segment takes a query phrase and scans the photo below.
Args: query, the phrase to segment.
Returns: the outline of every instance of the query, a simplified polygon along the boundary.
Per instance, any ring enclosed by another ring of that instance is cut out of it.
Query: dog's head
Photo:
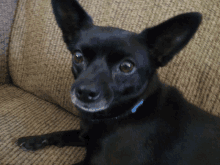
[[[164,66],[188,43],[196,31],[201,21],[201,14],[197,13],[190,13],[179,15],[159,25],[152,28],[145,29],[139,34],[116,28],[110,27],[102,27],[93,25],[92,19],[75,0],[52,0],[53,9],[57,22],[63,33],[64,40],[69,50],[72,54],[72,71],[76,82],[72,85],[71,94],[72,101],[81,112],[86,113],[93,117],[99,118],[116,116],[130,110],[140,100],[147,89],[150,81],[157,68]]]

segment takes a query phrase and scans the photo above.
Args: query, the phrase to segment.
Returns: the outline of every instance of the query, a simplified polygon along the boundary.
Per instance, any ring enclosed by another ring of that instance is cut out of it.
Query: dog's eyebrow
[[[87,59],[91,60],[95,57],[96,53],[95,49],[96,50],[95,48],[90,46],[91,45],[83,45],[82,44],[81,49],[84,55]]]

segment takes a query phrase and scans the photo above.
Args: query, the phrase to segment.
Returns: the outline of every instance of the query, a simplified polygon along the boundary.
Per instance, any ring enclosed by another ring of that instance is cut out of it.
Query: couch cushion
[[[81,161],[84,157],[85,149],[81,147],[69,147],[59,148],[54,146],[33,152],[25,152],[18,147],[14,144],[16,139],[23,136],[30,136],[37,135],[54,132],[55,131],[61,131],[75,129],[79,129],[79,119],[63,109],[56,106],[46,101],[39,99],[35,96],[20,89],[14,86],[4,85],[0,87],[0,153],[0,164],[9,165],[15,164],[18,165],[43,164],[47,165],[58,164],[56,165],[67,164],[72,164]]]
[[[146,27],[150,27],[178,14],[186,12],[196,11],[203,13],[203,21],[198,31],[194,37],[179,55],[175,57],[169,65],[159,71],[161,79],[167,83],[177,87],[182,91],[187,99],[206,110],[218,114],[217,110],[220,109],[220,88],[219,84],[220,78],[220,40],[219,36],[220,32],[220,21],[219,17],[220,13],[218,6],[220,6],[220,1],[192,0],[178,1],[180,0],[168,1],[134,0],[136,1],[124,0],[123,1],[117,0],[78,0],[82,5],[94,19],[94,23],[98,25],[108,26],[113,26],[136,32],[140,32]],[[22,0],[18,4],[18,9],[15,20],[11,39],[9,63],[10,67],[10,71],[14,84],[44,99],[60,105],[71,112],[77,114],[77,112],[71,103],[69,93],[70,87],[74,80],[71,71],[71,55],[68,51],[62,39],[61,32],[56,23],[52,10],[50,0],[34,0],[30,1]]]
[[[17,0],[8,0],[6,1],[1,1],[0,4],[1,4],[0,7],[0,85],[5,83],[9,83],[10,78],[9,78],[7,62],[8,58],[7,59],[8,52],[8,48],[9,36],[13,20],[17,2]]]

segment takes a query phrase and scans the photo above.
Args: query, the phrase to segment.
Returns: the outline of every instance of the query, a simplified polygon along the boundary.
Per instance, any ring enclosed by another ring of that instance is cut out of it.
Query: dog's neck
[[[142,97],[141,95],[140,99],[135,106],[131,109],[131,113],[135,113],[139,107],[143,104],[144,100],[146,99],[154,93],[157,89],[161,88],[162,84],[159,79],[158,76],[158,75],[159,74],[155,73],[152,78],[151,81],[150,80],[147,86],[146,92],[142,94]]]
[[[148,98],[150,96],[155,93],[155,91],[161,88],[162,88],[163,84],[162,83],[159,79],[157,72],[153,75],[153,76],[149,82],[145,93],[144,92],[142,96],[141,96],[144,100]]]
[[[128,116],[129,115],[136,113],[139,108],[144,102],[144,101],[154,93],[155,93],[155,91],[161,88],[162,88],[162,84],[159,79],[157,74],[156,72],[148,83],[147,85],[147,89],[145,90],[146,92],[141,95],[140,98],[132,108],[128,111],[127,111],[124,113],[116,117],[101,119],[91,119],[91,122],[98,122],[110,120],[116,120],[121,119]]]

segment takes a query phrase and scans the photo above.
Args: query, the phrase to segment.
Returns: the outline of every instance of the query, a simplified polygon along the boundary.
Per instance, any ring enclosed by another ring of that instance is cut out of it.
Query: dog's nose
[[[98,99],[101,92],[100,91],[98,87],[97,86],[97,85],[92,84],[90,85],[80,85],[78,88],[77,86],[75,90],[76,94],[76,97],[80,100],[84,102],[92,102]]]

